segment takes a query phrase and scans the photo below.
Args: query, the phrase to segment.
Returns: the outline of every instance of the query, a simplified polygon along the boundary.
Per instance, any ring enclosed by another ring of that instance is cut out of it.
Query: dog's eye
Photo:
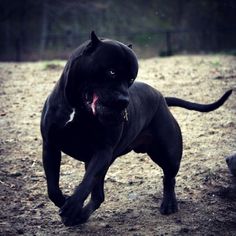
[[[116,77],[116,73],[115,70],[111,69],[109,71],[108,69],[108,74],[111,78],[115,78]]]

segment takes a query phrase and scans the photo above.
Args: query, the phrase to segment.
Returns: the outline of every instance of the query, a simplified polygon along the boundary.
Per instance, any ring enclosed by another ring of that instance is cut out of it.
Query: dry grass
[[[177,185],[176,190],[179,201],[180,208],[179,212],[170,216],[163,216],[158,212],[162,193],[162,174],[160,169],[145,155],[131,153],[118,159],[110,169],[106,179],[106,201],[101,207],[91,218],[87,224],[74,228],[67,228],[62,225],[56,209],[46,196],[46,188],[41,159],[41,141],[39,129],[40,114],[44,100],[53,87],[61,72],[65,62],[55,62],[23,63],[0,63],[1,104],[0,113],[1,119],[0,152],[1,156],[0,171],[0,200],[2,209],[0,215],[0,235],[7,235],[23,234],[28,235],[188,235],[236,235],[236,195],[235,181],[228,172],[224,157],[236,151],[236,105],[235,92],[221,108],[213,112],[205,114],[177,108],[171,110],[181,126],[184,139],[184,153],[181,168],[177,178]],[[219,55],[202,55],[198,56],[177,56],[169,58],[153,58],[140,61],[139,79],[152,85],[162,92],[165,96],[175,96],[194,101],[207,103],[216,100],[228,89],[236,86],[236,62],[234,57]],[[61,183],[64,192],[70,193],[81,178],[84,170],[83,164],[65,156],[63,160]]]

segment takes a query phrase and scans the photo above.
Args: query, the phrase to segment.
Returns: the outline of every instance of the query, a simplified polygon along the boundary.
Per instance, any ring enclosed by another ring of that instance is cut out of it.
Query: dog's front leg
[[[99,178],[97,178],[96,183],[91,193],[91,197],[88,203],[84,206],[80,215],[76,220],[77,224],[85,223],[93,212],[100,207],[100,206],[105,199],[104,190],[104,179],[107,172],[108,168],[107,168],[102,175],[99,176]],[[88,166],[88,164],[85,165]],[[86,168],[87,170],[87,167]]]
[[[61,156],[61,152],[55,147],[54,146],[44,142],[43,145],[43,164],[47,182],[47,185],[48,195],[50,199],[56,206],[61,207],[64,205],[65,201],[65,197],[62,193],[59,187],[59,176],[60,172]]]
[[[86,209],[87,213],[82,210],[84,202],[90,193],[94,190],[95,186],[99,181],[103,181],[104,176],[110,165],[112,157],[112,150],[109,148],[98,151],[94,156],[93,156],[89,163],[82,181],[78,187],[75,190],[73,194],[66,202],[61,209],[60,214],[63,222],[66,226],[70,226],[75,225],[80,223],[88,219],[82,219],[86,217],[82,214],[90,214],[93,212],[85,207],[84,210]],[[95,208],[91,210],[95,211]]]

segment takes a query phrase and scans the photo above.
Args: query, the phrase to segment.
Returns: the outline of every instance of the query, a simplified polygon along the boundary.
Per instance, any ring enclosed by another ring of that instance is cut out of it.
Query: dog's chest
[[[85,122],[71,121],[66,124],[63,128],[58,131],[57,138],[57,142],[63,152],[79,160],[84,161],[88,161],[104,138],[102,133],[97,127],[90,123]]]

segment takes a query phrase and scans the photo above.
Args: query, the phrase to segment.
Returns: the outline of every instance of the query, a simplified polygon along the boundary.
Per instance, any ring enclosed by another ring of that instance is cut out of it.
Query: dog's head
[[[67,65],[64,73],[66,78],[65,85],[65,94],[68,101],[73,108],[78,109],[82,106],[92,115],[98,118],[100,122],[107,124],[117,124],[127,119],[127,111],[126,109],[129,103],[129,88],[136,78],[138,71],[138,65],[136,57],[130,46],[127,46],[117,41],[106,39],[99,39],[93,31],[91,34],[91,40],[80,46],[72,56]]]

